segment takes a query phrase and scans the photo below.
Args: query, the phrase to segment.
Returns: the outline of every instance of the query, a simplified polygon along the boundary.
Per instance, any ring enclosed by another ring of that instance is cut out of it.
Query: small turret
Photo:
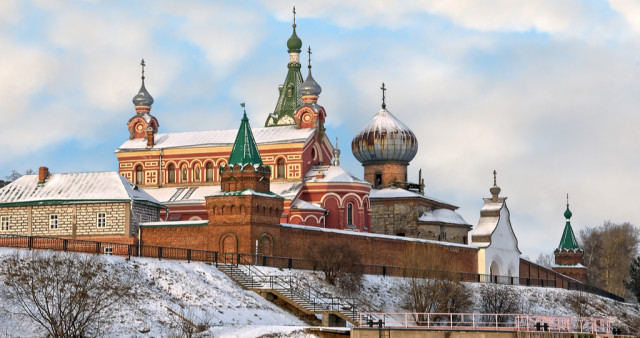
[[[586,283],[586,268],[584,265],[584,251],[581,249],[573,231],[570,221],[572,214],[569,208],[569,198],[567,193],[567,202],[564,214],[566,221],[563,233],[558,247],[554,252],[555,264],[553,268],[554,271],[564,274],[570,277]]]
[[[130,139],[145,138],[148,142],[147,147],[153,147],[154,137],[158,130],[159,124],[156,118],[150,114],[151,107],[154,102],[154,100],[145,87],[145,72],[144,68],[146,65],[143,58],[140,64],[142,68],[142,75],[141,77],[142,83],[138,93],[134,96],[132,101],[135,107],[136,115],[128,121],[128,129],[130,133]]]

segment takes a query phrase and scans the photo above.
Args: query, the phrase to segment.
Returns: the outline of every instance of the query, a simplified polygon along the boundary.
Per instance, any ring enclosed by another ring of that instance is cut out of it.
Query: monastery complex
[[[0,234],[59,237],[218,251],[223,254],[254,253],[265,256],[302,258],[306,248],[331,242],[353,246],[362,252],[365,264],[408,266],[430,269],[440,260],[460,272],[493,276],[554,279],[560,285],[587,280],[582,254],[570,224],[571,212],[567,203],[565,230],[555,253],[556,264],[552,270],[537,265],[523,258],[510,219],[510,211],[495,178],[482,207],[478,224],[468,224],[457,211],[458,206],[425,195],[424,178],[412,183],[407,180],[407,168],[417,152],[420,137],[387,109],[383,83],[381,108],[351,141],[351,152],[363,166],[363,173],[350,173],[340,166],[341,151],[326,135],[325,122],[332,114],[321,105],[322,88],[312,76],[310,55],[306,77],[302,75],[300,58],[303,45],[294,25],[292,34],[286,44],[289,55],[284,83],[280,85],[274,111],[265,115],[264,125],[248,120],[245,112],[238,129],[171,133],[159,133],[160,121],[151,112],[154,100],[145,86],[144,60],[142,64],[142,85],[133,99],[135,111],[128,121],[128,137],[115,152],[118,162],[117,172],[87,173],[51,173],[43,166],[37,175],[26,175],[0,190]]]

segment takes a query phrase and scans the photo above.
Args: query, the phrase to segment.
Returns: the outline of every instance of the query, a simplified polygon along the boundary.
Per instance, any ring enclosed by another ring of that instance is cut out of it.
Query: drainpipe
[[[166,214],[164,219],[165,223],[168,219],[169,217],[169,208],[165,206],[164,207]]]

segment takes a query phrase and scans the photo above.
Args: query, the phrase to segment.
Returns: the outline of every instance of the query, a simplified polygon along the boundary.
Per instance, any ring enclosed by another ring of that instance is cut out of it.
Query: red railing
[[[494,314],[472,313],[360,313],[358,320],[361,327],[384,328],[414,328],[438,330],[468,330],[501,331],[535,331],[602,334],[607,334],[611,332],[610,320],[606,318],[582,317],[552,316],[520,314]]]

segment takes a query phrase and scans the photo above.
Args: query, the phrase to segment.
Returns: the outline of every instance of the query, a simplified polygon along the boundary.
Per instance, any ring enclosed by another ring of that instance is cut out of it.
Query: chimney
[[[39,183],[44,183],[50,173],[49,174],[49,169],[46,167],[40,167],[39,170]]]
[[[147,138],[146,136],[147,142],[147,148],[149,148],[153,147],[154,143],[154,133],[152,128],[148,126],[147,131]]]

